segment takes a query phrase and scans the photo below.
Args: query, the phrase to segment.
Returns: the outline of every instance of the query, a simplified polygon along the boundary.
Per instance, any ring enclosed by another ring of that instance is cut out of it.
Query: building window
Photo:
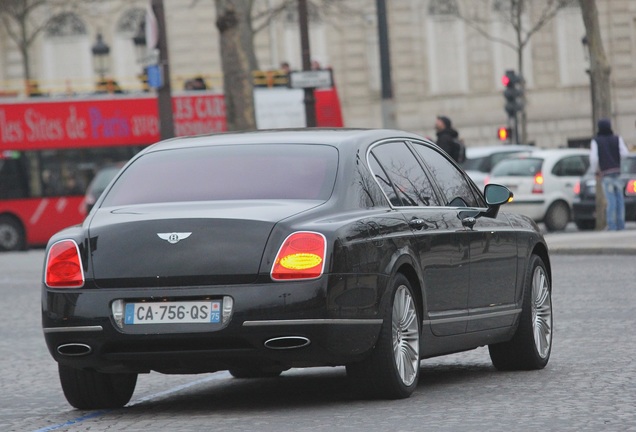
[[[456,0],[431,0],[428,9],[429,15],[437,15],[435,16],[444,15],[457,15],[459,10],[457,4]]]
[[[86,27],[82,20],[75,14],[71,12],[67,12],[56,15],[52,18],[48,24],[46,30],[46,34],[49,38],[60,37],[77,36],[86,35],[87,33]]]

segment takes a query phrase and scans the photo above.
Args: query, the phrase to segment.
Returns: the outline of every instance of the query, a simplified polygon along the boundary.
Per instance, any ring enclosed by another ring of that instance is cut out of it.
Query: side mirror
[[[489,207],[498,206],[504,204],[513,200],[513,193],[506,187],[502,185],[496,184],[489,184],[485,186],[484,193],[485,198],[486,202]]]

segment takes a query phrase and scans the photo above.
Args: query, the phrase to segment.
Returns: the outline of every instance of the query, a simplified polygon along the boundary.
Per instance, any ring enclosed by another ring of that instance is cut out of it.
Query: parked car
[[[522,153],[527,153],[538,148],[526,145],[508,144],[510,145],[501,145],[470,147],[466,147],[466,158],[461,166],[479,187],[483,187],[486,179],[493,167],[500,161],[515,154]]]
[[[126,162],[117,162],[119,163],[110,164],[103,167],[97,172],[87,187],[84,200],[85,210],[86,214],[88,214],[97,200],[103,192],[110,182],[124,165]]]
[[[234,133],[172,139],[147,148],[128,162],[100,198],[83,224],[58,232],[47,245],[42,291],[42,325],[48,349],[58,364],[61,386],[69,403],[80,410],[122,406],[129,402],[139,374],[154,371],[169,374],[213,372],[226,369],[236,378],[276,376],[289,368],[345,365],[352,382],[366,394],[386,398],[407,398],[417,387],[420,359],[488,345],[494,367],[504,370],[543,368],[549,360],[552,343],[551,263],[546,243],[535,223],[523,216],[499,214],[499,208],[513,197],[503,185],[486,185],[484,194],[436,145],[416,135],[394,130],[287,130]]]
[[[584,176],[576,184],[574,189],[575,197],[573,204],[573,216],[576,226],[581,230],[590,230],[595,228],[596,224],[596,177],[589,169]],[[625,206],[625,217],[626,221],[636,221],[636,154],[632,153],[627,156],[621,163],[621,178],[625,184],[624,192]]]
[[[589,167],[589,151],[584,149],[552,149],[548,150],[536,150],[528,155],[518,156],[513,156],[498,163],[493,169],[488,181],[504,185],[510,189],[515,195],[514,201],[509,208],[511,212],[527,215],[537,222],[544,222],[546,227],[550,231],[556,231],[563,230],[572,219],[572,205],[574,197],[574,185]]]

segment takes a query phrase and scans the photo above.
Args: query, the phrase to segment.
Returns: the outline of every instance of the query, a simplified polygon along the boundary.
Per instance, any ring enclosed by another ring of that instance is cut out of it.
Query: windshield
[[[236,145],[173,149],[148,153],[135,160],[121,175],[106,196],[103,206],[114,206],[149,203],[198,201],[272,199],[327,200],[331,194],[335,181],[339,153],[334,147],[323,145],[279,145],[259,144],[255,145]]]
[[[541,170],[543,160],[538,158],[514,158],[512,159],[505,159],[495,166],[491,174],[493,176],[513,176],[526,177],[524,176],[533,177]]]

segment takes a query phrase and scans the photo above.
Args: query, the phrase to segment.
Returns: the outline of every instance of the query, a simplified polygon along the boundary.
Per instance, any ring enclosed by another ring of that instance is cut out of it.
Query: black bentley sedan
[[[513,198],[509,190],[497,184],[487,184],[483,194],[459,167],[434,144],[414,134],[394,130],[308,129],[230,133],[168,140],[150,147],[135,156],[112,181],[81,226],[70,227],[52,237],[47,247],[42,290],[42,323],[48,349],[58,364],[61,385],[69,403],[80,410],[123,406],[131,399],[139,373],[203,373],[227,370],[236,378],[275,376],[292,367],[345,366],[352,383],[368,397],[407,398],[417,386],[420,359],[487,346],[495,368],[505,370],[545,368],[552,346],[551,268],[547,246],[535,223],[523,216],[501,213],[498,208]]]

